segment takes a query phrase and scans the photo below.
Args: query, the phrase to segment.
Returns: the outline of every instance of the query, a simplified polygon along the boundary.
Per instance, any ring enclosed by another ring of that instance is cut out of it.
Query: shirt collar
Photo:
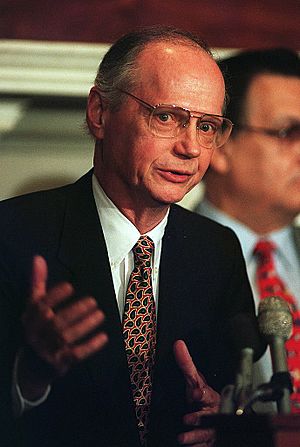
[[[268,239],[269,239],[276,244],[277,250],[276,249],[277,254],[287,266],[287,268],[295,266],[297,262],[297,253],[295,247],[293,232],[292,226],[288,226],[276,231],[272,232],[268,235]]]
[[[136,227],[127,219],[107,196],[96,178],[95,174],[93,174],[92,183],[93,192],[107,248],[110,264],[113,266],[120,264],[125,257],[126,257],[140,237],[140,234]],[[153,229],[147,233],[153,241],[156,248],[163,237],[168,218],[169,211],[168,211],[162,221]]]
[[[201,203],[199,207],[199,212],[207,217],[208,217],[232,229],[236,234],[241,244],[243,253],[246,260],[252,256],[253,247],[255,246],[258,236],[251,230],[243,224],[237,220],[231,217],[225,213],[221,211],[214,206],[205,198]]]
[[[286,254],[295,252],[293,238],[292,227],[290,226],[285,227],[262,236],[254,232],[241,222],[231,217],[214,206],[206,199],[204,199],[199,206],[198,211],[202,214],[222,224],[231,228],[236,234],[241,244],[243,253],[247,263],[250,262],[253,255],[253,250],[258,240],[264,238],[270,240],[276,244],[278,254],[286,263],[291,263],[291,258]]]

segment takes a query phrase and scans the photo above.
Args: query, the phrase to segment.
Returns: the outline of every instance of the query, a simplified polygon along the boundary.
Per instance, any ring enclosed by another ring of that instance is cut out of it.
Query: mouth
[[[171,170],[159,170],[160,175],[167,180],[173,183],[184,183],[188,181],[193,175],[193,173],[185,171]]]

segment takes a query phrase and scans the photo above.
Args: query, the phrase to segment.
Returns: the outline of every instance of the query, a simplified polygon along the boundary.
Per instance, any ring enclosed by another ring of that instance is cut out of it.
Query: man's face
[[[235,217],[246,220],[240,217],[249,210],[255,208],[257,216],[265,214],[279,224],[288,224],[300,211],[300,141],[287,141],[271,136],[260,133],[241,130],[227,145],[226,151],[229,147],[229,169],[227,173],[227,184],[233,204]],[[245,124],[252,126],[278,130],[296,124],[300,125],[300,78],[267,74],[258,75],[252,82],[247,95],[245,107]]]
[[[163,138],[155,136],[150,132],[148,125],[150,111],[134,100],[126,95],[124,101],[117,113],[107,110],[103,113],[104,133],[101,161],[96,163],[96,173],[107,194],[120,208],[131,207],[136,209],[147,207],[164,206],[181,200],[187,192],[200,181],[208,166],[213,150],[202,147],[196,138],[196,119],[192,118],[190,124],[182,135],[172,138]],[[194,111],[216,114],[221,114],[224,98],[224,85],[222,76],[217,66],[205,52],[193,47],[160,42],[151,44],[138,57],[139,74],[139,84],[131,93],[153,105],[160,103],[182,106]]]

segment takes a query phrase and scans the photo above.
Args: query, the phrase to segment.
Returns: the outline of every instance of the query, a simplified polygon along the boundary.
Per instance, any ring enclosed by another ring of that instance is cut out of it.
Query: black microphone
[[[291,384],[290,375],[288,371],[285,346],[285,342],[290,336],[292,332],[292,328],[293,324],[292,317],[288,304],[282,298],[275,296],[270,296],[260,301],[258,312],[258,323],[261,334],[270,345],[271,356],[274,375],[270,383],[276,384],[276,393],[280,387],[282,392],[278,394],[277,405],[279,413],[289,414],[291,410],[290,398],[291,388]]]
[[[235,357],[239,360],[241,360],[241,351],[245,348],[253,348],[253,362],[257,361],[263,354],[267,348],[267,344],[264,338],[262,337],[255,314],[242,312],[237,314],[230,319],[227,324],[226,332],[231,348],[231,350],[235,353]]]
[[[253,404],[258,401],[265,402],[275,401],[278,402],[283,397],[285,389],[289,389],[292,393],[292,383],[290,375],[288,372],[277,372],[279,373],[274,373],[269,383],[264,383],[258,386],[253,392],[244,406],[244,411],[252,407]]]

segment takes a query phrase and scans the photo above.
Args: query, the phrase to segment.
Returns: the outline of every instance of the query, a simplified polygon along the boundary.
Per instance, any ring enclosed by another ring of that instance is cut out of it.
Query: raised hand
[[[107,335],[102,332],[97,332],[89,338],[83,339],[104,322],[104,313],[98,309],[96,301],[93,297],[84,297],[74,303],[66,303],[74,291],[70,283],[61,283],[48,290],[46,285],[47,279],[47,263],[41,256],[35,256],[33,262],[31,295],[22,318],[25,336],[26,345],[20,356],[20,365],[18,377],[21,386],[27,388],[31,398],[38,397],[34,394],[39,394],[42,384],[51,383],[56,377],[64,375],[73,365],[79,362],[101,349],[107,343]],[[38,363],[40,368],[35,368]],[[31,381],[31,387],[28,386]],[[36,393],[34,390],[36,384]]]
[[[214,443],[214,433],[212,430],[201,428],[201,417],[204,415],[217,413],[219,408],[220,398],[218,393],[208,386],[204,378],[196,368],[190,355],[186,345],[183,340],[177,340],[174,345],[174,353],[176,361],[184,376],[186,381],[186,396],[188,405],[191,407],[191,412],[184,416],[184,424],[190,427],[195,427],[190,430],[179,435],[178,440],[179,444],[197,447],[211,447]]]

